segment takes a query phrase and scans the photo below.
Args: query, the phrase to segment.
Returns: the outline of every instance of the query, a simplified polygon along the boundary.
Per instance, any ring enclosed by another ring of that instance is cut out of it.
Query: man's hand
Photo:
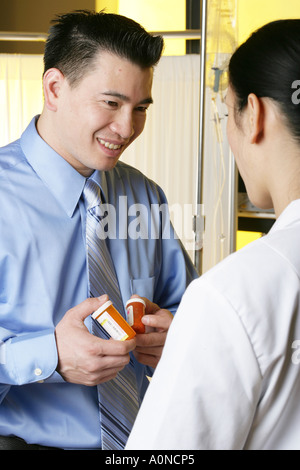
[[[83,321],[109,299],[106,295],[99,298],[91,298],[87,299],[75,307],[67,311],[63,318],[58,324],[55,331],[58,354],[58,363],[57,370],[66,381],[91,386],[110,380],[129,363],[130,358],[129,353],[136,347],[136,340],[118,341],[111,339],[107,340],[99,338],[89,333]]]
[[[155,368],[157,365],[161,356],[165,342],[168,330],[172,322],[173,316],[168,310],[162,309],[157,305],[145,298],[142,299],[146,302],[145,314],[141,321],[146,325],[146,330],[145,334],[136,334],[136,349],[134,350],[134,354],[137,360],[141,363]],[[131,297],[137,297],[136,295]]]

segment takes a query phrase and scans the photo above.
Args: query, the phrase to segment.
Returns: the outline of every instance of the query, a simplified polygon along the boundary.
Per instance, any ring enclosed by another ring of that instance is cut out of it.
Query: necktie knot
[[[86,209],[89,210],[101,204],[101,195],[99,186],[92,180],[91,179],[87,179],[83,190],[83,194],[86,206]]]

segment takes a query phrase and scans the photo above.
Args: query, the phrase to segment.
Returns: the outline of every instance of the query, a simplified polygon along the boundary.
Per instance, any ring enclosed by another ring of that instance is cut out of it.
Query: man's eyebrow
[[[130,100],[131,99],[127,96],[115,91],[111,90],[112,91],[108,91],[101,93],[102,95],[115,97],[125,102],[129,102]],[[149,97],[144,99],[138,104],[152,104],[153,102],[153,98],[151,97]]]
[[[152,97],[148,97],[150,98],[147,98],[141,101],[139,104],[153,104],[153,102],[154,102]]]

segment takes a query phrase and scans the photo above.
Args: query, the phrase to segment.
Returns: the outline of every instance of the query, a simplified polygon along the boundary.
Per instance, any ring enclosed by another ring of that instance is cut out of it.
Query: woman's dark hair
[[[294,103],[292,99],[293,92],[292,85],[296,80],[300,80],[300,19],[288,19],[271,22],[254,32],[245,43],[240,46],[233,55],[229,64],[229,82],[237,98],[237,110],[241,112],[247,104],[249,94],[253,93],[258,97],[268,97],[276,102],[284,116],[293,136],[300,142],[300,106]]]
[[[154,67],[161,57],[163,46],[163,38],[159,36],[154,36],[145,31],[143,27],[131,19],[117,14],[107,14],[102,11],[98,13],[85,10],[79,10],[70,13],[58,16],[52,21],[53,25],[50,29],[48,38],[46,42],[44,57],[44,73],[52,67],[57,68],[68,78],[70,85],[75,85],[93,65],[94,58],[99,51],[108,51],[128,60],[142,68]]]

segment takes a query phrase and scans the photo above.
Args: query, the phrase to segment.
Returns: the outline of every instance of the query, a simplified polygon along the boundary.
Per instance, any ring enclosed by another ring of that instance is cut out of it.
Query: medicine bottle
[[[107,301],[92,314],[92,316],[105,330],[113,339],[122,341],[132,339],[136,334],[135,332],[126,321],[113,305],[111,301]]]
[[[129,300],[128,300],[126,304],[127,320],[129,324],[136,333],[145,333],[145,326],[142,322],[141,320],[143,316],[145,313],[145,307],[146,305],[142,298],[133,298]]]

